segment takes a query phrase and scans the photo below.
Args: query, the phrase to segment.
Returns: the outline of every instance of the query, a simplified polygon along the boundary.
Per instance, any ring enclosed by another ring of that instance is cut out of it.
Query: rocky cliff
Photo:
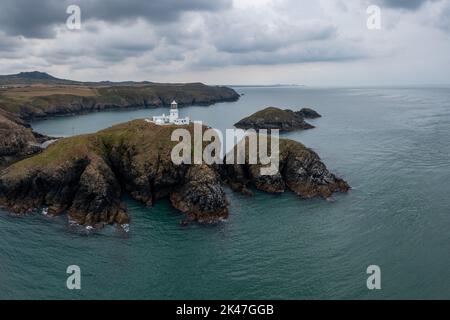
[[[40,151],[38,145],[49,138],[32,131],[26,121],[54,116],[60,116],[99,111],[107,109],[140,108],[148,108],[162,106],[168,106],[175,98],[180,106],[196,104],[201,105],[210,105],[218,102],[235,101],[240,97],[233,89],[221,86],[210,86],[200,83],[172,84],[145,82],[81,82],[56,78],[48,74],[35,71],[33,72],[24,72],[17,74],[0,76],[0,132],[2,136],[0,143],[0,168],[10,162]]]
[[[121,195],[126,192],[133,198],[148,205],[162,198],[169,198],[174,206],[187,214],[190,220],[207,221],[225,217],[228,213],[226,199],[217,172],[208,166],[173,165],[170,154],[175,142],[169,141],[173,126],[158,126],[141,120],[137,120],[110,128],[95,134],[78,136],[59,140],[41,153],[16,163],[3,170],[0,175],[0,205],[6,207],[16,213],[21,214],[41,208],[47,209],[49,214],[55,215],[67,212],[70,218],[80,224],[87,225],[100,225],[104,223],[128,223],[128,215],[120,201]]]
[[[193,84],[182,84],[178,85],[166,84],[152,84],[139,86],[135,85],[131,86],[116,86],[95,88],[91,88],[92,93],[90,95],[62,94],[54,94],[46,96],[37,96],[21,103],[16,107],[21,118],[28,120],[53,116],[69,115],[112,109],[137,108],[147,108],[164,106],[168,106],[175,99],[182,106],[197,104],[200,105],[210,105],[218,102],[235,101],[240,97],[233,89],[225,87],[209,86],[199,83]]]
[[[173,206],[186,214],[188,220],[211,222],[228,216],[228,202],[223,187],[224,182],[230,184],[233,189],[245,192],[250,185],[268,192],[280,192],[289,189],[306,198],[317,196],[328,197],[335,191],[347,192],[349,185],[329,172],[316,154],[299,143],[284,139],[280,139],[280,173],[274,176],[261,176],[258,169],[260,165],[189,165],[185,164],[175,165],[171,160],[170,153],[176,143],[169,140],[174,126],[158,126],[139,119],[103,130],[95,134],[85,135],[62,139],[53,144],[41,153],[13,164],[0,172],[0,205],[18,214],[44,209],[53,215],[68,213],[71,220],[83,225],[101,226],[106,223],[125,224],[129,222],[129,216],[120,199],[126,193],[136,200],[150,206],[160,199],[165,198],[169,199]],[[193,124],[185,127],[193,133]]]
[[[49,138],[32,131],[25,122],[18,118],[13,114],[0,110],[0,169],[10,163],[30,155],[37,153],[41,151],[40,144],[49,139]]]
[[[302,108],[301,110],[297,111],[295,111],[295,113],[306,119],[312,119],[321,117],[321,115],[316,111],[310,108]]]
[[[268,107],[259,111],[241,120],[235,124],[235,127],[243,129],[253,129],[257,130],[264,129],[277,129],[281,131],[285,131],[302,130],[314,128],[315,127],[308,123],[303,119],[308,118],[314,118],[316,113],[319,116],[313,109],[305,109],[295,112],[288,109],[284,110],[274,107]]]
[[[233,190],[242,192],[246,194],[252,194],[248,188],[253,186],[260,190],[270,193],[281,193],[287,190],[293,191],[302,198],[311,198],[316,197],[329,198],[335,192],[347,192],[350,188],[347,182],[330,172],[320,158],[315,152],[298,142],[287,139],[279,139],[279,164],[278,173],[274,175],[261,175],[261,164],[249,164],[248,147],[246,150],[245,163],[241,164],[227,165],[222,165],[220,171],[223,179],[231,186]],[[236,146],[232,152],[236,152]]]

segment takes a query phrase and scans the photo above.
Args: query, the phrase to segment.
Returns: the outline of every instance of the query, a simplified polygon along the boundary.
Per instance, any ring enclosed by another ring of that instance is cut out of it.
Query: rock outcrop
[[[171,159],[172,148],[179,142],[171,142],[171,132],[181,126],[160,126],[141,120],[134,120],[91,134],[61,139],[48,147],[43,152],[13,164],[0,172],[0,205],[18,214],[22,214],[43,209],[53,215],[68,213],[70,219],[82,225],[99,226],[108,223],[127,224],[130,219],[126,209],[121,202],[121,196],[127,193],[134,199],[150,206],[160,199],[164,198],[169,199],[173,206],[186,214],[188,221],[210,222],[228,217],[228,201],[223,188],[223,183],[227,183],[235,190],[250,194],[248,187],[252,186],[270,193],[278,193],[290,189],[305,199],[317,196],[328,197],[334,192],[346,192],[349,188],[347,183],[329,172],[316,153],[295,141],[280,139],[280,172],[272,176],[262,176],[259,169],[262,165],[249,163],[232,165],[224,164],[212,165],[174,164]],[[193,136],[193,125],[182,126],[189,130]]]
[[[186,214],[190,220],[210,221],[226,217],[228,213],[227,202],[218,174],[212,167],[204,166],[175,165],[171,160],[170,155],[175,142],[170,141],[171,132],[176,126],[159,126],[140,120],[115,126],[95,134],[85,135],[62,139],[47,148],[44,152],[16,163],[3,170],[0,175],[0,205],[5,207],[16,213],[21,214],[41,208],[47,209],[48,213],[56,215],[67,211],[71,220],[84,225],[100,225],[104,223],[128,223],[128,215],[120,202],[120,198],[126,191],[133,198],[150,206],[160,198],[169,198],[174,206]],[[186,129],[193,130],[191,125]]]
[[[39,152],[41,151],[40,144],[49,139],[48,137],[39,134],[35,132],[22,120],[10,113],[0,110],[0,169],[10,163]]]
[[[235,127],[243,129],[253,129],[257,130],[264,129],[278,129],[281,131],[287,131],[311,129],[315,127],[305,121],[302,111],[296,112],[288,109],[284,110],[274,107],[268,107],[241,120],[235,124]]]
[[[321,117],[321,115],[317,112],[314,110],[310,108],[302,108],[301,110],[294,112],[297,114],[301,116],[306,119],[312,119]]]
[[[316,197],[329,198],[335,192],[347,192],[350,188],[347,182],[333,174],[329,171],[316,153],[298,142],[287,139],[279,139],[279,164],[278,173],[273,175],[261,175],[261,164],[249,164],[247,151],[244,164],[225,165],[221,167],[221,173],[224,180],[235,190],[247,194],[251,193],[247,187],[253,186],[260,190],[270,193],[281,193],[287,190],[291,190],[302,198],[311,198]],[[236,146],[232,152],[236,152]]]

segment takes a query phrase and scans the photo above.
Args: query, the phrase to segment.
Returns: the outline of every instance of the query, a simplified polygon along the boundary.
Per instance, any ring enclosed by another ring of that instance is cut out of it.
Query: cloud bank
[[[376,68],[380,74],[378,82],[387,81],[391,72],[396,82],[410,80],[410,74],[404,66],[407,62],[413,67],[421,58],[426,68],[420,68],[425,80],[446,61],[445,57],[450,55],[449,41],[450,27],[450,0],[379,0],[374,2],[381,7],[383,30],[371,31],[366,28],[367,8],[372,1],[323,0],[314,2],[303,0],[172,0],[158,1],[136,0],[42,0],[38,2],[23,0],[3,0],[0,5],[0,66],[5,73],[37,69],[51,72],[59,76],[84,80],[122,80],[126,79],[164,81],[203,81],[215,83],[261,82],[261,73],[267,76],[262,82],[334,83],[340,74],[345,74],[348,83],[376,81],[366,75]],[[67,17],[66,8],[73,4],[80,6],[82,21],[81,30],[69,30],[65,24]],[[450,81],[444,74],[445,68],[435,79]],[[424,41],[430,50],[424,53]],[[235,70],[242,70],[243,74],[237,75]]]

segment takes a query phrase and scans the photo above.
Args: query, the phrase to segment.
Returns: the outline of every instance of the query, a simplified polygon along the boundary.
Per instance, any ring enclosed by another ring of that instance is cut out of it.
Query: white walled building
[[[178,107],[178,103],[174,100],[171,104],[169,116],[167,116],[164,114],[161,116],[153,116],[152,118],[152,122],[159,125],[169,124],[182,125],[188,124],[191,122],[190,121],[189,117],[181,118],[179,118]]]

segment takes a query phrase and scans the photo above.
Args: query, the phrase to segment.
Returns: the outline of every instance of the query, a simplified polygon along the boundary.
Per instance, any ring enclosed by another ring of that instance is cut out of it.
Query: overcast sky
[[[211,84],[302,84],[316,86],[413,85],[430,84],[450,84],[450,0],[304,0],[56,0],[1,0],[0,5],[0,75],[33,70],[45,71],[59,77],[80,80],[145,80],[163,82],[188,82],[199,81]],[[81,30],[71,30],[66,27],[67,7],[76,3],[81,9]],[[366,25],[368,17],[366,10],[371,4],[381,7],[381,30],[369,30]]]

